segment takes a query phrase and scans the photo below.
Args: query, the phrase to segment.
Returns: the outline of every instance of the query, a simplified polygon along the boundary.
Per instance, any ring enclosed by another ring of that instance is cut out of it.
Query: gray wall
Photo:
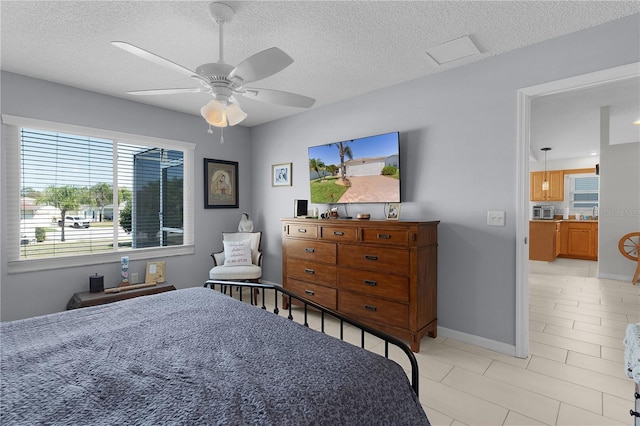
[[[141,135],[196,143],[195,158],[195,254],[166,258],[166,279],[179,287],[201,286],[208,277],[208,271],[212,264],[209,252],[222,250],[221,231],[235,231],[242,211],[251,212],[251,171],[250,130],[240,127],[225,130],[225,142],[222,146],[219,141],[219,131],[209,136],[206,122],[200,117],[179,113],[134,102],[26,77],[2,71],[1,113]],[[108,279],[119,276],[119,263],[29,273],[7,274],[5,240],[3,236],[1,249],[0,286],[1,297],[0,320],[5,321],[65,310],[67,301],[75,292],[88,290],[88,276],[94,273],[104,274],[107,285],[113,285]],[[203,158],[239,161],[240,208],[236,209],[204,209]],[[144,276],[146,261],[131,261],[130,271]],[[13,206],[3,202],[1,235],[6,235],[5,209]],[[6,164],[2,164],[0,171],[6,174]],[[1,182],[7,182],[3,173]]]
[[[292,200],[309,198],[307,148],[312,145],[396,130],[401,132],[401,162],[403,193],[402,219],[439,220],[438,319],[441,327],[511,345],[515,345],[515,261],[516,233],[514,216],[516,207],[516,121],[517,89],[639,61],[639,14],[631,17],[508,53],[470,65],[320,108],[252,129],[253,184],[253,203],[265,233],[265,278],[281,282],[280,218],[292,216]],[[293,162],[293,187],[271,188],[268,179],[271,163]],[[487,227],[486,220],[487,210],[506,210],[506,227]],[[348,205],[348,213],[370,212],[373,218],[383,218],[383,207],[379,205]]]

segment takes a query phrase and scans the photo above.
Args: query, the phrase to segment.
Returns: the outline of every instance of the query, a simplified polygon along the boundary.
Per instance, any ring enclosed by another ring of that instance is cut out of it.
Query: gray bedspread
[[[0,382],[0,424],[73,424],[96,425],[137,424],[303,425],[309,424],[352,425],[429,425],[428,420],[403,371],[396,363],[258,308],[239,302],[210,289],[191,288],[99,306],[0,324],[1,335]]]

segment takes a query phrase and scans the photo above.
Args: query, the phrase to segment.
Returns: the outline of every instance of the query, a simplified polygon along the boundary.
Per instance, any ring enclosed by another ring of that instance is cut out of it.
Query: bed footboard
[[[320,332],[325,332],[325,321],[328,316],[339,320],[340,332],[339,340],[344,340],[344,322],[360,330],[360,347],[365,348],[365,335],[372,335],[384,341],[384,356],[389,359],[389,345],[393,345],[399,348],[407,357],[411,366],[410,379],[412,388],[417,397],[419,393],[418,365],[414,354],[406,344],[400,339],[361,323],[298,295],[280,286],[268,284],[244,282],[238,282],[215,280],[207,280],[203,286],[216,290],[234,297],[234,289],[238,299],[259,307],[266,310],[266,292],[273,292],[274,298],[274,313],[279,315],[280,311],[278,304],[280,294],[297,301],[297,305],[301,305],[303,310],[302,324],[308,327],[308,320],[309,306],[320,313]],[[294,320],[292,303],[288,303],[288,319]],[[243,300],[242,288],[250,288],[250,295]]]

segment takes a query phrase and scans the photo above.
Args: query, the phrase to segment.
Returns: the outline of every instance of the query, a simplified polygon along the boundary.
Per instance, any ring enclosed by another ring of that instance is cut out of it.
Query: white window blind
[[[43,128],[20,126],[22,120],[36,125],[40,121],[3,115],[3,136],[7,143],[7,221],[9,229],[7,247],[10,272],[40,270],[85,264],[103,263],[127,255],[134,259],[193,253],[193,144],[92,129],[75,126],[60,125],[62,131],[55,131],[55,123],[43,122]],[[70,129],[82,132],[66,132]]]
[[[599,206],[599,176],[589,176],[571,177],[571,207],[574,209],[591,209]]]

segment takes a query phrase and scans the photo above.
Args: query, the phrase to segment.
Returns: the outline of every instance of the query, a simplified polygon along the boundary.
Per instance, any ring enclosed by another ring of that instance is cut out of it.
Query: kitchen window
[[[595,175],[569,175],[570,185],[570,198],[571,208],[575,210],[599,208],[599,176]]]

